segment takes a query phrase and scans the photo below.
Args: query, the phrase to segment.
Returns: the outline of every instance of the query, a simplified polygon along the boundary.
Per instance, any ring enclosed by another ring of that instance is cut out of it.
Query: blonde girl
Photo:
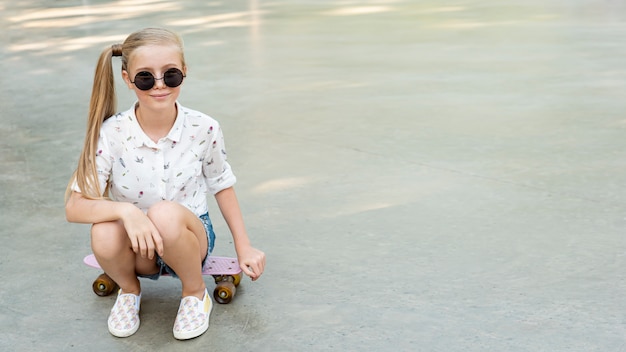
[[[264,272],[265,254],[250,244],[233,186],[236,179],[227,161],[222,131],[217,121],[202,113],[181,106],[177,100],[187,71],[181,39],[169,30],[148,28],[131,34],[123,43],[106,48],[101,54],[96,68],[90,104],[86,138],[77,168],[68,185],[65,210],[68,221],[91,224],[91,246],[96,257],[103,270],[121,287],[108,319],[108,327],[111,334],[118,337],[128,337],[138,331],[141,294],[140,277],[156,278],[167,272],[180,278],[182,285],[182,298],[173,329],[174,338],[189,339],[203,334],[208,328],[212,303],[201,273],[202,265],[213,248],[215,237],[208,214],[207,193],[213,194],[232,235],[239,262],[244,273],[256,281]],[[129,110],[117,113],[112,62],[113,56],[121,56],[123,81],[137,95],[137,101]]]

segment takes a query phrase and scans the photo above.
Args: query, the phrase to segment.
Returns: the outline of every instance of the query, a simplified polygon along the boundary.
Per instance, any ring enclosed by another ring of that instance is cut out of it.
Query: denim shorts
[[[203,268],[206,260],[212,252],[214,247],[216,238],[211,221],[207,212],[199,217],[203,224],[207,235],[208,245],[207,254],[201,264]],[[166,264],[160,256],[156,255],[156,264],[160,271],[155,274],[149,275],[138,274],[138,277],[147,278],[153,280],[158,280],[160,276],[166,274],[176,278],[178,277],[174,270]]]

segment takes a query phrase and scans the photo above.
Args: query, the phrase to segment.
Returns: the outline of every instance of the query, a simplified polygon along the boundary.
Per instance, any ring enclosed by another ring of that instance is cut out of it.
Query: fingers
[[[162,257],[164,252],[163,241],[159,233],[155,228],[148,236],[144,237],[144,245],[142,246],[140,245],[140,254],[143,258],[154,259],[155,250],[158,255]],[[140,244],[143,242],[139,241]]]
[[[257,251],[254,256],[255,258],[242,261],[240,265],[242,271],[254,281],[255,281],[263,274],[265,266],[265,255],[262,251]]]
[[[157,253],[157,254],[162,257],[164,253],[163,242],[159,232],[155,229],[152,235],[153,242],[154,244],[154,248],[153,253],[155,249]]]
[[[129,236],[128,236],[131,242],[132,249],[134,253],[138,253],[139,251],[139,242],[137,237],[129,234]]]
[[[141,223],[141,221],[131,223],[127,225],[127,230],[128,236],[131,242],[132,249],[134,253],[138,254],[143,258],[154,259],[155,250],[159,256],[163,256],[164,249],[163,246],[163,241],[159,232],[149,219],[148,222]]]
[[[152,259],[154,256],[155,244],[151,236],[137,235],[128,235],[131,240],[133,252],[140,255],[143,258],[147,258]]]
[[[142,251],[141,252],[141,256],[144,258],[153,259],[154,257],[154,253],[155,245],[152,236],[149,236],[145,237],[145,245]]]
[[[251,281],[255,281],[257,280],[259,276],[257,276],[253,270],[249,267],[245,265],[242,264],[241,267],[242,271],[248,276],[253,280]]]

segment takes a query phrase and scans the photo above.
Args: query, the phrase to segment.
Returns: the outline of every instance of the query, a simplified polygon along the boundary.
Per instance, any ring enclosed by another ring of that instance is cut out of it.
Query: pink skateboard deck
[[[202,274],[206,276],[210,275],[214,278],[216,285],[214,292],[214,297],[218,303],[225,304],[230,302],[235,295],[236,289],[242,278],[242,271],[236,258],[225,257],[209,256],[205,262],[203,267]],[[117,288],[117,284],[104,272],[95,280],[92,286],[94,293],[100,296],[108,296]],[[101,268],[94,255],[90,254],[85,257],[83,261],[86,265],[94,268],[101,269]],[[169,274],[164,274],[161,276],[169,276]]]
[[[242,271],[236,258],[225,257],[209,256],[206,261],[202,271],[202,275],[235,275],[241,273]],[[101,267],[93,254],[89,254],[83,260],[86,265],[94,268],[101,269]],[[163,274],[163,276],[168,276],[168,274]]]

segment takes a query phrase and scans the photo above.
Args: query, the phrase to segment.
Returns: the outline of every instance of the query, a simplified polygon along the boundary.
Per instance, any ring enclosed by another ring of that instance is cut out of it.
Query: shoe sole
[[[109,331],[113,336],[122,338],[127,337],[128,337],[134,334],[138,331],[140,324],[139,320],[137,324],[133,329],[127,330],[117,330],[111,327],[109,327]]]

